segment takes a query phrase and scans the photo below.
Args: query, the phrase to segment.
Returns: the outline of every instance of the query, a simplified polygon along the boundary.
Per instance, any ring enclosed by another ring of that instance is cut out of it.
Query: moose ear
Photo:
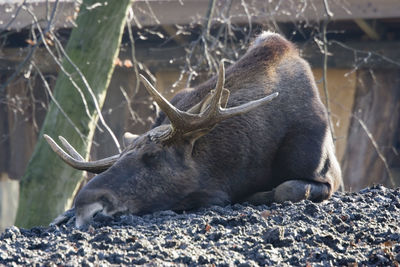
[[[126,147],[133,143],[139,136],[140,135],[133,134],[129,132],[125,132],[123,136],[123,143],[124,147]]]

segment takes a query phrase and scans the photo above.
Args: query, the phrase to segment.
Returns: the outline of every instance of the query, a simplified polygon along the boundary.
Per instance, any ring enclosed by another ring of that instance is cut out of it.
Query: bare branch
[[[44,38],[40,37],[33,46],[30,47],[29,51],[24,59],[16,68],[12,75],[7,79],[5,83],[0,86],[0,91],[3,91],[5,87],[7,87],[19,74],[25,65],[26,63],[30,61],[37,47],[43,42]],[[43,32],[45,33],[45,34],[51,30],[53,21],[56,13],[57,11],[59,0],[56,0],[54,3],[53,9],[49,20],[46,27]],[[29,13],[29,9],[25,7],[25,0],[24,2],[18,9],[18,13],[20,9],[22,9],[27,10]]]
[[[81,132],[79,129],[70,118],[63,109],[58,102],[54,97],[50,88],[44,76],[40,70],[36,65],[34,61],[31,62],[31,63],[34,68],[41,78],[45,88],[51,99],[56,106],[64,116],[69,123],[70,123],[73,128],[78,134],[83,142],[86,143],[86,141],[85,137]]]
[[[148,0],[145,0],[145,2],[150,12],[150,13],[158,25],[159,23],[160,25],[160,22],[156,15],[155,14]]]
[[[203,24],[203,29],[205,29],[205,38],[208,39],[209,37],[211,25],[212,18],[214,13],[216,0],[209,0],[209,3],[206,15],[206,19],[204,25]]]
[[[75,70],[76,70],[90,95],[94,104],[100,120],[103,126],[104,126],[111,136],[119,152],[121,152],[121,148],[119,143],[113,132],[105,121],[102,115],[97,99],[92,90],[85,77],[78,67],[76,66],[66,53],[58,39],[53,35],[54,40],[57,44],[63,55]],[[67,76],[76,89],[80,92],[82,100],[84,102],[86,111],[88,116],[91,117],[87,104],[86,100],[82,92],[79,87],[72,78],[72,77],[65,69],[61,63],[56,57],[45,41],[43,43],[48,51],[52,56],[56,63]],[[46,39],[42,30],[34,13],[27,8],[28,13],[32,16],[36,24],[42,39]]]
[[[325,102],[327,110],[328,116],[328,121],[331,134],[333,142],[335,143],[336,141],[333,124],[332,122],[329,95],[328,87],[327,74],[328,49],[327,34],[327,27],[331,18],[334,15],[330,12],[328,4],[326,0],[323,0],[325,11],[327,18],[324,20],[323,25],[323,45],[324,51],[323,56],[324,54],[323,61],[323,85],[325,97]]]
[[[136,83],[134,92],[133,96],[134,96],[138,93],[140,84],[140,80],[138,68],[138,65],[136,57],[135,46],[135,42],[133,37],[131,25],[131,21],[133,17],[128,16],[126,24],[128,31],[129,38],[131,45],[131,52],[132,62],[134,70],[136,77]],[[132,8],[131,6],[130,11]]]
[[[400,63],[399,61],[395,61],[392,59],[378,53],[374,51],[369,51],[361,50],[351,47],[347,45],[342,42],[335,40],[331,40],[333,41],[329,41],[329,44],[337,44],[342,47],[349,50],[353,51],[355,53],[363,54],[367,54],[368,58],[372,55],[378,57],[387,62],[395,65],[399,67],[400,67]]]
[[[130,99],[130,98],[126,92],[123,87],[120,87],[121,92],[125,99],[126,100],[128,109],[132,119],[135,122],[139,122],[144,125],[145,123],[143,121],[132,108],[132,103]]]
[[[94,101],[96,111],[97,111],[99,118],[102,124],[108,132],[112,138],[119,152],[121,152],[121,148],[117,138],[111,129],[105,121],[103,116],[102,115],[100,107],[96,97],[86,78],[79,68],[71,59],[65,51],[61,44],[55,36],[54,35],[54,39],[64,56],[77,72],[79,75],[90,95],[92,98],[93,103]]]
[[[396,185],[395,181],[389,166],[385,157],[380,150],[378,145],[375,139],[370,131],[363,121],[357,115],[353,114],[352,115],[359,123],[367,135],[376,152],[384,165],[385,169],[387,173],[392,187],[395,187]]]
[[[16,11],[14,15],[10,21],[4,26],[4,30],[0,33],[0,35],[4,33],[12,24],[18,17],[19,14],[22,8],[22,7],[26,5],[27,0],[24,0],[19,6]]]
[[[86,99],[81,89],[74,80],[71,75],[71,74],[66,71],[60,60],[57,59],[57,58],[46,42],[43,42],[44,45],[46,49],[52,57],[55,62],[60,68],[60,69],[68,78],[74,87],[79,93],[83,102],[85,109],[85,111],[88,117],[92,117],[91,116]],[[32,16],[37,26],[38,30],[40,34],[40,38],[45,38],[45,34],[42,30],[34,13],[28,9],[27,8],[28,13]]]

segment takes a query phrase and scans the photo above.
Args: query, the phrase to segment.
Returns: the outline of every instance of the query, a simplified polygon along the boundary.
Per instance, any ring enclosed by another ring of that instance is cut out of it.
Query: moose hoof
[[[286,201],[297,202],[307,199],[313,201],[321,201],[329,198],[330,194],[329,186],[325,184],[321,183],[310,182],[301,180],[289,180],[279,185],[274,191],[274,198],[275,202],[282,203]]]

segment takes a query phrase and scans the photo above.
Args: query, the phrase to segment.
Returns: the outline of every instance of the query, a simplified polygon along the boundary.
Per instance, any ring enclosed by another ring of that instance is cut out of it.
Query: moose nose
[[[81,206],[76,207],[76,217],[75,226],[78,228],[88,223],[93,217],[96,213],[101,211],[103,210],[103,206],[100,202],[96,202],[87,205]]]
[[[126,206],[122,203],[119,200],[115,193],[110,190],[101,188],[84,188],[77,196],[75,202],[76,227],[80,227],[85,224],[86,224],[93,218],[96,213],[100,212],[107,216],[112,216],[118,212],[123,212],[127,210]]]

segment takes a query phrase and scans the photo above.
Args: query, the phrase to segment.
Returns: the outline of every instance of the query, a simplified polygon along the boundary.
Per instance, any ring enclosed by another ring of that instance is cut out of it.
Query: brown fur
[[[223,205],[231,203],[247,201],[255,204],[310,199],[314,201],[321,201],[328,198],[338,187],[341,181],[341,172],[334,154],[334,148],[327,124],[327,113],[321,101],[309,66],[299,55],[293,44],[277,34],[265,33],[258,37],[245,55],[236,63],[227,69],[225,87],[231,93],[226,107],[234,107],[279,91],[279,96],[267,104],[242,115],[222,121],[207,134],[192,142],[183,138],[168,144],[158,142],[156,137],[165,131],[169,122],[163,113],[159,115],[153,129],[136,139],[112,167],[89,182],[77,197],[76,206],[86,205],[87,199],[92,198],[93,190],[107,190],[114,197],[96,197],[97,201],[135,213],[146,213],[164,209],[183,210],[212,205]],[[188,110],[202,100],[215,87],[216,77],[195,88],[184,90],[175,96],[171,103],[181,110]]]

